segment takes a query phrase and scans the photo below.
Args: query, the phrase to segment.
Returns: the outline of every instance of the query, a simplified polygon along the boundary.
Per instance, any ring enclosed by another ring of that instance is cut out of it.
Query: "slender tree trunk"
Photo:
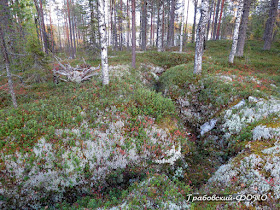
[[[132,67],[135,68],[136,68],[136,27],[135,12],[135,0],[132,0]]]
[[[195,51],[194,70],[194,74],[201,74],[202,68],[202,61],[203,51],[203,47],[205,36],[206,28],[208,20],[208,8],[209,8],[208,4],[208,0],[202,0],[201,5],[201,15],[200,19],[196,32],[196,46]]]
[[[183,40],[184,26],[184,15],[185,7],[184,0],[183,1],[183,3],[182,8],[183,6],[181,17],[181,26],[180,41],[180,52],[182,52],[183,48]]]
[[[189,1],[191,0],[188,0],[187,12],[186,19],[186,21],[185,33],[184,38],[185,36],[184,40],[186,40],[186,44],[188,40],[188,20],[189,6]]]
[[[48,54],[48,50],[47,37],[45,29],[44,18],[42,4],[42,0],[39,1],[40,5],[40,8],[37,1],[38,0],[34,0],[34,3],[38,14],[40,25],[39,23],[40,29],[40,30],[42,38],[43,45],[43,49],[46,54]]]
[[[147,36],[146,38],[147,24],[147,0],[142,0],[141,3],[141,9],[142,13],[141,18],[141,50],[145,51],[146,49],[146,44]]]
[[[99,24],[100,37],[101,49],[101,57],[102,69],[103,81],[103,85],[108,85],[109,83],[109,73],[108,62],[107,43],[107,36],[106,23],[105,18],[107,14],[105,7],[106,0],[98,0],[98,6]]]
[[[47,36],[46,29],[44,21],[44,16],[42,4],[42,0],[40,0],[40,6],[41,20],[42,28],[44,43],[45,49],[45,53],[48,54],[48,45]]]
[[[159,42],[159,32],[160,18],[160,4],[161,6],[160,2],[158,2],[157,9],[157,25],[156,38],[157,36],[156,41],[156,46],[158,49],[159,44],[158,46]]]
[[[165,7],[164,2],[165,1],[161,0],[162,8],[163,6],[162,11],[162,20],[161,25],[162,23],[162,27],[161,31],[162,30],[160,35],[159,36],[161,37],[161,41],[160,48],[162,52],[164,49],[164,43],[163,45],[164,41],[165,27]]]
[[[75,30],[76,32],[75,27],[74,20],[75,16],[74,18],[75,15],[73,9],[71,10],[73,14],[72,13],[71,20],[72,25],[73,41],[73,52],[74,56],[73,56],[75,59],[76,55],[76,35]],[[72,4],[73,6],[74,4],[74,0],[72,3],[71,0],[70,1],[71,8],[73,8]]]
[[[120,17],[119,21],[120,29],[120,42],[119,40],[120,46],[120,51],[122,51],[123,39],[123,31],[122,26],[123,14],[123,10],[122,12],[123,8],[123,4],[122,0],[120,0],[120,13],[119,17]]]
[[[208,22],[207,30],[206,37],[206,41],[208,41],[209,34],[211,22],[212,15],[214,4],[214,0],[210,0],[213,1],[211,3],[210,14]]]
[[[129,0],[127,0],[127,48],[129,51],[129,46],[130,46],[129,42],[130,38],[130,23],[129,8]]]
[[[194,42],[195,38],[196,23],[197,8],[198,0],[194,0],[194,21],[192,31],[192,44]]]
[[[9,88],[12,99],[13,105],[16,109],[17,107],[17,103],[15,93],[13,88],[13,84],[12,77],[10,71],[10,63],[8,55],[7,48],[5,42],[4,32],[2,30],[2,24],[0,20],[0,37],[1,47],[2,55],[3,55],[6,67],[6,69],[8,81]]]
[[[164,34],[163,33],[164,25],[164,21],[163,17],[164,17],[163,15],[161,20],[159,17],[158,32],[158,46],[157,51],[161,52],[162,50],[163,52],[163,38]],[[164,14],[164,2],[160,0],[159,5],[159,14],[160,12],[161,10]],[[160,15],[159,16],[160,18]]]
[[[175,13],[175,6],[176,6],[175,2],[176,4],[175,0],[171,0],[170,18],[169,26],[168,31],[169,37],[167,41],[168,41],[168,46],[169,48],[174,46],[174,29]]]
[[[214,1],[214,9],[212,22],[211,31],[211,39],[213,39],[214,28],[215,16],[216,12],[215,14],[216,10],[216,0],[212,0]]]
[[[217,28],[218,18],[220,10],[220,4],[221,0],[218,0],[216,8],[216,12],[214,26],[213,35],[212,39],[214,40],[216,38]]]
[[[237,47],[236,56],[241,57],[243,56],[244,52],[244,48],[245,44],[246,36],[248,21],[249,14],[250,10],[250,5],[251,7],[252,0],[246,0],[245,2],[244,0],[243,12],[240,26],[239,33],[238,42]]]
[[[220,32],[221,19],[222,19],[224,4],[225,0],[222,0],[221,9],[219,20],[217,32],[216,36],[216,40],[220,39],[219,38]]]
[[[275,24],[277,14],[278,4],[278,0],[271,0],[271,5],[269,13],[269,17],[267,21],[265,26],[264,41],[265,41],[263,49],[265,50],[269,50],[271,49],[271,45],[273,38],[273,31]]]
[[[54,51],[54,44],[53,31],[52,25],[51,14],[51,10],[49,16],[50,14],[50,25],[51,39],[51,47],[53,53]]]
[[[233,36],[233,40],[231,52],[229,56],[229,63],[233,63],[234,62],[234,58],[236,51],[237,44],[238,40],[238,36],[241,19],[241,16],[243,8],[243,0],[239,0],[239,4],[237,13],[235,22],[235,26]]]
[[[118,43],[119,45],[118,41],[118,37],[117,24],[117,7],[116,0],[113,0],[114,17],[114,45],[116,52],[118,49]]]
[[[73,42],[72,31],[72,27],[71,20],[70,9],[69,0],[67,0],[67,4],[68,18],[70,34],[70,54],[73,60],[74,56]]]
[[[153,10],[154,6],[152,1],[151,6],[151,12],[150,27],[150,45],[152,48],[153,44]]]

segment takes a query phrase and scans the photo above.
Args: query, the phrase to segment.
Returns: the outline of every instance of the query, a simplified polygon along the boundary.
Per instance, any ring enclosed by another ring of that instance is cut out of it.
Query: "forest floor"
[[[194,44],[187,44],[184,53],[177,53],[178,47],[165,52],[148,51],[136,55],[136,69],[131,69],[131,54],[126,51],[109,53],[110,77],[110,86],[102,87],[101,73],[90,80],[79,84],[62,82],[53,84],[51,70],[57,63],[49,59],[43,69],[34,68],[18,73],[26,81],[25,86],[15,81],[15,90],[19,106],[16,110],[12,106],[5,79],[0,79],[0,152],[0,207],[35,209],[41,208],[48,209],[117,209],[122,208],[137,209],[226,209],[266,207],[276,209],[280,199],[280,147],[278,143],[280,136],[280,43],[276,43],[270,51],[262,51],[262,42],[254,41],[247,41],[244,57],[236,58],[234,64],[227,63],[231,45],[231,41],[208,41],[204,55],[202,76],[193,76]],[[243,202],[187,202],[188,195],[193,193],[208,194],[267,194],[269,199]],[[90,66],[98,66],[101,60],[84,54],[73,60],[62,60],[72,66],[83,65],[82,56]]]

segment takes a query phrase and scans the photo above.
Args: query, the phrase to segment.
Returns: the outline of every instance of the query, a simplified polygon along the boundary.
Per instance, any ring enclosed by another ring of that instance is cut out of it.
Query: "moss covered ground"
[[[7,176],[6,156],[16,159],[19,154],[25,157],[23,161],[28,161],[30,167],[35,164],[44,165],[46,160],[36,160],[34,148],[42,137],[54,148],[66,147],[65,149],[76,146],[82,149],[82,142],[90,138],[90,130],[81,130],[81,136],[65,132],[57,135],[58,130],[71,130],[83,127],[86,120],[89,129],[106,132],[110,123],[114,123],[120,118],[114,119],[117,115],[125,121],[121,135],[128,141],[134,139],[139,155],[144,148],[152,153],[157,158],[163,154],[163,148],[155,144],[149,144],[148,135],[145,129],[153,125],[158,129],[167,130],[173,142],[180,143],[185,162],[180,160],[176,161],[172,167],[164,166],[159,169],[155,164],[147,161],[148,166],[129,166],[111,173],[105,178],[106,182],[112,184],[104,186],[96,184],[92,186],[92,192],[76,193],[75,189],[70,188],[64,191],[64,200],[48,204],[46,200],[42,199],[44,208],[57,209],[84,209],[109,208],[126,204],[130,209],[141,208],[145,204],[147,209],[167,208],[165,201],[173,201],[174,205],[182,206],[185,194],[197,192],[198,188],[205,184],[218,168],[215,161],[209,160],[205,157],[213,158],[216,151],[212,145],[197,142],[198,126],[212,118],[221,116],[223,111],[233,106],[243,99],[248,100],[249,96],[266,99],[273,97],[280,98],[280,50],[279,43],[275,43],[271,51],[262,51],[262,42],[248,41],[245,50],[245,56],[241,58],[236,58],[234,64],[228,64],[227,57],[230,51],[231,41],[209,41],[204,55],[203,72],[200,76],[193,76],[194,45],[188,44],[185,48],[183,53],[173,53],[177,48],[167,52],[161,52],[149,51],[137,54],[137,68],[120,69],[125,72],[122,76],[112,75],[109,87],[103,87],[100,76],[96,76],[89,81],[79,84],[61,82],[57,85],[52,82],[51,70],[55,62],[50,59],[47,65],[37,73],[35,69],[27,70],[19,73],[27,82],[24,86],[15,80],[15,88],[19,107],[15,109],[11,107],[11,102],[7,87],[5,78],[0,80],[0,150],[1,154],[0,163],[1,186],[17,186],[17,175]],[[229,141],[234,142],[230,148],[225,149],[223,158],[228,159],[241,151],[252,138],[251,130],[258,125],[266,125],[270,127],[279,127],[279,116],[268,116],[243,128],[239,134],[232,135]],[[193,118],[188,120],[182,119],[178,105],[178,98],[187,98],[191,103],[195,103],[194,111],[204,107],[208,114],[198,119]],[[130,64],[131,60],[130,52],[110,52],[109,64],[114,66]],[[163,68],[165,72],[158,74],[159,81],[152,77],[148,70],[140,66],[147,63]],[[129,152],[129,143],[122,145],[117,143],[113,146],[120,154]],[[87,63],[93,66],[98,66],[100,59],[84,55]],[[187,206],[194,209],[203,208],[214,209],[216,204],[201,204]],[[73,60],[63,60],[74,66],[82,64],[81,58]],[[252,146],[252,150],[274,144],[275,138],[273,142]],[[8,203],[13,203],[3,194],[0,198]],[[86,166],[81,173],[91,175]],[[118,180],[119,175],[125,177],[123,181]],[[61,157],[64,150],[57,149]],[[28,173],[23,179],[29,180]],[[70,140],[66,146],[64,139]],[[165,138],[158,134],[158,139]],[[105,120],[97,121],[101,117]],[[147,82],[143,83],[143,77]]]

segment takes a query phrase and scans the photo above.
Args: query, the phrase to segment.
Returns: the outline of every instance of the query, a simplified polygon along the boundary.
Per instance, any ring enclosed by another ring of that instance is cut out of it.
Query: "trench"
[[[184,121],[179,107],[176,103],[176,98],[174,102],[176,106],[178,116],[182,122],[184,129],[189,133],[188,138],[192,145],[191,151],[184,156],[185,159],[189,166],[186,170],[187,175],[188,179],[183,181],[187,184],[191,186],[194,192],[198,192],[202,186],[206,184],[209,178],[216,172],[219,167],[227,161],[225,158],[222,162],[217,160],[217,156],[213,156],[208,150],[208,148],[204,146],[200,138],[198,137],[200,133],[198,126],[187,121]],[[161,90],[162,85],[159,81],[155,81],[153,85],[153,89],[157,92],[161,92],[164,97],[164,94]],[[158,74],[159,78],[160,78],[162,74]]]

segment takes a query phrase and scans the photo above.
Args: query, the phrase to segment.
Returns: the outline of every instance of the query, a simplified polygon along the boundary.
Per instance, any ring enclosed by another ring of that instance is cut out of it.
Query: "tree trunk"
[[[194,21],[192,31],[192,44],[194,42],[195,36],[196,21],[197,9],[198,0],[194,0]]]
[[[13,105],[16,109],[17,108],[17,104],[16,97],[14,92],[13,85],[12,77],[10,71],[10,63],[6,46],[5,41],[4,32],[2,30],[2,25],[3,25],[0,21],[0,36],[1,48],[4,59],[5,62],[7,75],[9,88],[12,99]]]
[[[70,10],[69,0],[67,0],[67,7],[68,15],[68,19],[70,34],[70,55],[73,60],[74,57],[74,53],[73,44],[72,29],[71,19]]]
[[[153,44],[153,8],[154,6],[152,1],[151,4],[151,12],[150,27],[150,45],[152,48]]]
[[[181,27],[180,42],[180,52],[182,52],[183,48],[183,39],[184,25],[184,17],[185,5],[183,0],[182,7],[183,7],[181,17]]]
[[[129,33],[130,29],[130,24],[129,9],[129,0],[127,0],[126,5],[127,22],[127,26],[126,37],[126,45],[128,51],[129,49],[129,43],[130,37]]]
[[[222,0],[221,9],[219,20],[217,32],[216,36],[216,40],[220,39],[219,38],[220,32],[221,19],[222,19],[224,4],[225,0]]]
[[[208,4],[208,0],[202,0],[201,5],[201,15],[199,23],[197,28],[196,35],[196,46],[195,51],[194,70],[194,74],[201,74],[202,68],[202,64],[203,48],[203,44],[204,44],[206,28],[208,20],[208,10],[209,6]]]
[[[216,12],[214,26],[213,35],[212,39],[214,40],[216,37],[217,28],[218,18],[220,10],[220,4],[221,0],[218,0],[216,8]]]
[[[187,14],[186,21],[186,29],[185,27],[184,41],[185,39],[187,43],[188,39],[188,24],[189,12],[190,0],[188,0]]]
[[[238,39],[239,29],[241,20],[241,16],[243,8],[243,0],[239,0],[239,4],[237,13],[235,22],[235,26],[233,36],[233,40],[231,52],[229,56],[229,63],[233,63],[234,62],[234,58],[236,51]]]
[[[169,36],[167,42],[168,40],[168,46],[169,48],[174,46],[174,29],[175,13],[175,6],[176,6],[175,2],[176,4],[175,0],[171,0],[170,18],[168,32]]]
[[[37,1],[38,0],[34,0],[34,3],[38,14],[40,25],[40,30],[42,38],[43,46],[43,51],[47,54],[48,54],[48,50],[47,37],[45,29],[44,18],[42,6],[42,1],[40,0],[40,8]]]
[[[159,17],[158,23],[159,21],[158,28],[158,46],[157,51],[159,52],[163,51],[163,35],[164,37],[163,33],[164,23],[163,24],[164,19],[162,19],[164,18],[160,19],[160,14]],[[160,13],[161,9],[163,13],[164,12],[163,10],[163,6],[164,2],[160,0],[159,5],[159,13]]]
[[[157,36],[156,41],[156,46],[158,49],[159,39],[159,32],[160,18],[160,1],[157,6],[157,25],[156,38]]]
[[[160,47],[160,51],[163,51],[164,49],[164,43],[163,45],[164,41],[165,27],[165,8],[164,1],[162,0],[160,0],[160,4],[162,4],[162,18],[161,22],[162,20],[161,25],[162,25],[161,28],[162,26],[161,30],[161,34],[159,34],[159,35],[161,39]]]
[[[269,17],[267,21],[265,26],[264,41],[265,41],[263,49],[265,50],[269,50],[271,49],[271,45],[273,36],[273,30],[275,23],[277,14],[278,4],[278,0],[271,0],[271,5],[269,13]]]
[[[132,0],[132,67],[135,68],[136,68],[136,27],[135,12],[135,0]]]
[[[212,15],[213,11],[214,4],[214,0],[210,0],[213,1],[211,3],[210,14],[208,22],[207,30],[206,37],[206,42],[208,40],[210,28]]]
[[[114,30],[114,48],[116,52],[118,49],[118,42],[117,27],[117,13],[116,4],[115,0],[113,0],[113,4],[114,20],[114,26],[113,24]]]
[[[214,9],[212,22],[211,31],[211,39],[213,39],[214,25],[215,19],[216,5],[216,0],[212,0],[214,1]]]
[[[122,51],[123,39],[123,31],[122,26],[123,14],[123,10],[122,12],[123,8],[123,6],[122,2],[123,4],[122,0],[120,0],[120,13],[119,17],[120,17],[119,21],[120,29],[120,41],[119,39],[120,47],[120,51]]]
[[[237,48],[236,55],[234,56],[242,57],[244,53],[244,49],[246,37],[247,28],[248,20],[250,9],[251,4],[252,0],[246,0],[245,2],[244,0],[243,12],[240,26],[239,33]]]
[[[98,0],[98,6],[99,24],[100,37],[101,49],[101,57],[102,69],[103,81],[103,85],[108,85],[109,83],[109,73],[108,62],[107,43],[107,34],[105,16],[106,18],[107,13],[105,9],[105,4],[106,0]]]
[[[147,24],[147,0],[142,0],[141,3],[141,9],[142,13],[141,18],[141,50],[145,51],[146,49],[146,44],[147,36],[146,38]]]
[[[71,10],[73,13],[71,17],[72,28],[73,38],[73,55],[75,56],[73,56],[75,59],[76,55],[76,36],[75,38],[76,34],[75,31],[74,16],[75,15],[73,10]],[[75,5],[74,4],[74,0],[72,4],[71,0],[70,1],[70,5]],[[72,6],[70,7],[73,8]]]
[[[127,0],[127,49],[129,49],[129,45],[130,46],[129,44],[130,36],[130,23],[129,8],[129,0]]]

